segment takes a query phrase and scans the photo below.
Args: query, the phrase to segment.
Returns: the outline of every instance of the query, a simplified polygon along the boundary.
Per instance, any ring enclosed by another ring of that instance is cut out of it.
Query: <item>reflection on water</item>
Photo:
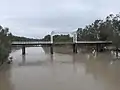
[[[26,60],[26,55],[22,55],[22,63],[24,64]]]
[[[12,84],[10,80],[11,76],[10,71],[10,66],[8,64],[7,66],[3,67],[5,66],[0,67],[0,90],[14,90]]]
[[[81,54],[83,53],[75,54],[60,54],[56,53],[52,55],[45,53],[42,49],[42,48],[35,47],[33,48],[27,48],[27,54],[24,56],[21,55],[21,50],[16,51],[10,55],[14,57],[13,64],[10,66],[5,65],[7,66],[1,68],[0,71],[0,90],[119,90],[120,88],[120,62],[119,60],[115,60],[113,61],[111,56],[110,53],[98,53],[95,58],[94,54],[88,53]]]

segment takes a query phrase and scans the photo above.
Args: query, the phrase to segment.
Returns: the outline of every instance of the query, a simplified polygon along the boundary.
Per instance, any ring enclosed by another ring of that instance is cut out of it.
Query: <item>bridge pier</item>
[[[53,54],[53,44],[51,44],[50,47],[50,53]]]
[[[99,44],[96,44],[96,52],[99,52]]]
[[[74,43],[73,46],[73,53],[77,53],[77,43]]]
[[[22,49],[22,55],[25,55],[25,46],[23,44]]]
[[[104,47],[102,44],[96,44],[96,52],[100,52],[103,51]]]

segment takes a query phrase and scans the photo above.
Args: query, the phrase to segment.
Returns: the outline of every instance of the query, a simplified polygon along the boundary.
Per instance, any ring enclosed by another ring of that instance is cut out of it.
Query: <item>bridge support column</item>
[[[22,49],[22,55],[25,55],[25,46],[23,44]]]
[[[101,45],[100,44],[96,44],[96,52],[100,52],[99,51]]]
[[[73,53],[77,53],[77,43],[74,43],[73,46]]]
[[[53,44],[51,44],[50,47],[50,53],[53,54]]]

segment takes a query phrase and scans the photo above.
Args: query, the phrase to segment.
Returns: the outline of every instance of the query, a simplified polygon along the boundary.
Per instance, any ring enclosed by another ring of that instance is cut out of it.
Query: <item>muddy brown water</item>
[[[27,52],[26,56],[22,56],[21,54],[21,50],[17,50],[16,52],[11,53],[11,55],[14,59],[12,64],[10,65],[5,65],[1,67],[0,68],[0,90],[120,90],[120,62],[119,60],[113,61],[112,57],[109,52],[105,53],[99,53],[96,57],[93,55],[89,53],[83,53],[85,54],[80,53],[75,55],[73,54],[64,54],[56,53],[53,55],[47,54],[49,53],[44,53],[44,49],[37,47],[33,47],[35,48],[27,48]]]

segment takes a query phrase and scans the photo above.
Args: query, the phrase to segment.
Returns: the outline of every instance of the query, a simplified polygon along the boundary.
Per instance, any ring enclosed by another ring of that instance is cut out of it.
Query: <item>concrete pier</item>
[[[73,53],[77,53],[77,44],[75,42],[73,45]]]
[[[22,49],[22,55],[25,55],[25,46],[23,44]]]
[[[53,44],[51,44],[50,47],[50,53],[53,54]]]
[[[101,45],[97,44],[96,45],[96,52],[99,52],[99,46]]]

